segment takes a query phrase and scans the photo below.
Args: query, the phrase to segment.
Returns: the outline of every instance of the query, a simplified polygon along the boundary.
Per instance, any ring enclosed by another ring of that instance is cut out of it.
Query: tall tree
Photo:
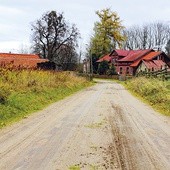
[[[112,49],[117,47],[121,47],[122,43],[125,39],[125,38],[122,33],[122,32],[124,28],[122,25],[121,21],[116,12],[112,12],[109,8],[98,11],[95,13],[99,16],[99,21],[94,23],[94,33],[90,41],[90,50],[91,54],[95,54],[98,56],[100,56],[109,53]]]
[[[56,64],[57,65],[63,69],[61,70],[74,70],[76,69],[76,65],[78,62],[78,55],[76,51],[72,46],[73,45],[70,45],[66,44],[68,45],[63,45],[60,49],[59,53],[57,58],[54,59],[54,61]]]
[[[71,48],[72,53],[74,51],[75,53],[75,49],[77,45],[77,41],[79,37],[79,32],[75,25],[74,24],[70,25],[71,24],[67,23],[64,17],[63,13],[58,13],[55,11],[52,11],[45,13],[42,17],[32,24],[32,29],[33,33],[32,35],[33,45],[33,49],[35,53],[39,53],[43,58],[46,58],[54,62],[58,61],[61,65],[63,50],[68,50],[67,53],[69,53]]]

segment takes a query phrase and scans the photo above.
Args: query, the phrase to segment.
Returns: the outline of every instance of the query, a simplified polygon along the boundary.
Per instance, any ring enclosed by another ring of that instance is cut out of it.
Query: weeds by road
[[[130,80],[125,82],[124,85],[132,92],[141,97],[156,109],[165,115],[170,116],[170,81],[160,81],[162,80],[147,78],[142,77],[138,78],[134,78]]]
[[[87,170],[122,169],[137,169],[141,170],[148,169],[159,169],[169,170],[170,164],[170,121],[169,117],[160,115],[151,108],[139,101],[133,96],[120,84],[109,81],[100,81],[94,86],[86,89],[54,104],[23,121],[0,131],[0,169],[7,170],[19,169],[30,170],[44,170],[48,169],[53,170]]]
[[[53,72],[47,71],[25,70],[16,70],[2,69],[1,67],[0,72],[0,128],[10,123],[27,117],[27,115],[31,113],[41,109],[48,105],[65,97],[83,88],[91,84],[83,78],[77,77],[72,74],[68,72]]]

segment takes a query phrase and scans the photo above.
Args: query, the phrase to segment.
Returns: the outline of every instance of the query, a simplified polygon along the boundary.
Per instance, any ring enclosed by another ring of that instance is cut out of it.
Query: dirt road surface
[[[10,127],[4,129],[0,131],[0,170],[65,170],[70,169],[74,170],[78,169],[85,170],[112,170],[116,169],[123,170],[170,170],[170,119],[160,115],[148,106],[135,98],[126,90],[120,85],[116,83],[107,81],[100,81],[94,86],[80,92],[52,105],[44,110],[37,113]]]

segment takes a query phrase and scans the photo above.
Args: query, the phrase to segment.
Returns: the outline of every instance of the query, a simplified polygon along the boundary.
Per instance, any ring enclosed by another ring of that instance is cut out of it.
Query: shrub
[[[9,90],[8,86],[1,86],[0,89],[0,104],[5,104],[7,101],[10,94],[10,88]]]
[[[113,65],[111,65],[109,69],[107,71],[107,75],[117,75],[115,66]]]

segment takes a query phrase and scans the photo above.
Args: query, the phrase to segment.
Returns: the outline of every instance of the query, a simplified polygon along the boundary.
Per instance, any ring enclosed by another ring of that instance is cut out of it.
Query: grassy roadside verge
[[[93,85],[85,79],[74,75],[67,72],[58,72],[60,73],[45,71],[30,71],[26,70],[20,71],[11,71],[7,69],[0,69],[0,128],[1,128],[12,123],[20,120],[26,117],[30,114],[34,112],[42,109],[52,103],[62,99],[65,97],[70,95],[82,89],[91,85]]]
[[[155,109],[161,113],[167,116],[170,116],[170,81],[164,81],[164,82],[157,79],[153,79],[149,78],[140,77],[138,78],[134,78],[123,83],[124,86],[131,92],[135,95],[139,97],[145,102],[146,102],[152,106]]]

